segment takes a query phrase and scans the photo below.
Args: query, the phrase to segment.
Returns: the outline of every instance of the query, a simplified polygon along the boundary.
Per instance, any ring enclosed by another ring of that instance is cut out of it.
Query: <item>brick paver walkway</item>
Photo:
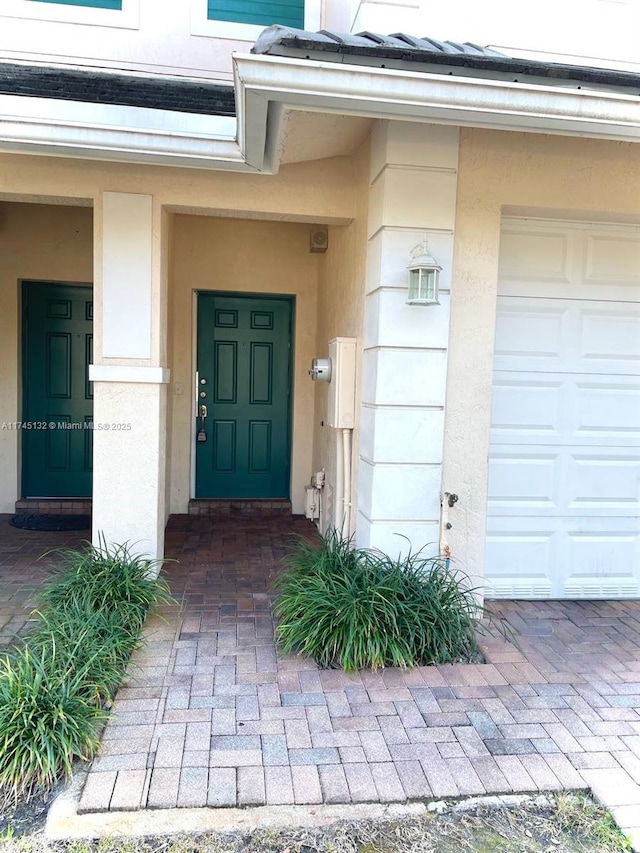
[[[290,532],[312,533],[313,529],[305,520],[219,521],[179,516],[170,520],[167,551],[180,562],[167,564],[165,572],[180,603],[147,623],[148,644],[137,657],[115,702],[114,717],[105,730],[102,751],[93,764],[81,798],[80,811],[183,807],[395,801],[543,790],[589,788],[612,809],[621,826],[640,838],[640,602],[493,602],[491,610],[507,617],[518,635],[522,653],[493,635],[481,643],[488,663],[347,674],[337,671],[319,671],[311,661],[276,656],[267,588]],[[30,561],[13,561],[30,572]]]
[[[80,533],[70,532],[39,532],[16,529],[8,523],[12,516],[7,514],[0,514],[0,650],[13,642],[17,634],[24,630],[35,602],[34,594],[49,574],[56,557],[52,554],[42,559],[42,555],[60,548],[77,547],[81,539],[87,537],[89,531]]]
[[[165,570],[183,606],[149,624],[149,643],[115,702],[115,717],[106,729],[102,753],[93,765],[81,801],[82,810],[389,801],[559,789],[591,788],[616,810],[624,826],[640,826],[640,604],[636,602],[494,602],[492,611],[508,618],[519,637],[523,653],[492,635],[482,643],[488,663],[346,674],[340,671],[320,671],[310,660],[276,656],[267,587],[292,525],[300,532],[313,530],[304,520],[223,522],[177,517],[169,524],[168,551],[180,561]]]

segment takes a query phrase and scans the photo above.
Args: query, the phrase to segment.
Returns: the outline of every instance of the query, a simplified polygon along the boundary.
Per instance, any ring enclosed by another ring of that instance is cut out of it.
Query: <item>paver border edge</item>
[[[365,804],[266,806],[243,808],[182,808],[100,812],[78,814],[78,806],[86,775],[85,771],[75,775],[68,789],[62,792],[51,804],[47,817],[44,833],[49,840],[63,840],[97,838],[120,836],[140,837],[212,831],[222,833],[263,829],[307,826],[321,827],[343,820],[391,819],[419,817],[427,812],[427,805],[420,802],[391,804],[369,803]]]

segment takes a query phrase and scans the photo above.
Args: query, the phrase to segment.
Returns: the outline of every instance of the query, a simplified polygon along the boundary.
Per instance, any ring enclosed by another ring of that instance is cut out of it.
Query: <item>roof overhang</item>
[[[90,102],[65,97],[64,89],[44,91],[39,98],[36,90],[0,92],[0,151],[271,174],[278,172],[288,113],[294,110],[381,119],[423,122],[636,142],[640,141],[640,105],[637,90],[613,85],[562,83],[555,79],[494,77],[480,69],[445,67],[439,64],[388,69],[351,55],[342,56],[338,62],[306,57],[258,54],[235,54],[234,59],[236,116],[209,113],[206,107],[189,112],[136,105],[135,94],[143,85],[129,80],[125,86],[135,99],[127,103]],[[184,79],[155,78],[154,86],[171,85],[178,100],[185,87]],[[206,88],[211,82],[196,79],[186,85]]]
[[[637,95],[623,92],[506,80],[394,69],[275,56],[236,54],[234,60],[239,142],[247,163],[260,171],[275,172],[278,167],[283,125],[287,112],[296,109],[364,116],[382,119],[416,121],[548,134],[555,134],[634,142],[640,141],[640,103]]]

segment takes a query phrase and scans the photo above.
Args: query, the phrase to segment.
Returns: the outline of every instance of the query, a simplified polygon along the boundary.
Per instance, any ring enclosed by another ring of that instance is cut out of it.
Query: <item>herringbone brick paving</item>
[[[279,657],[274,644],[268,589],[290,533],[313,533],[312,525],[301,519],[224,520],[179,516],[171,518],[167,533],[167,552],[175,561],[164,569],[179,604],[148,621],[146,649],[137,654],[114,705],[114,716],[104,732],[102,750],[92,766],[80,803],[83,811],[210,806],[235,806],[393,801],[546,790],[589,788],[614,811],[622,826],[640,837],[640,603],[617,601],[491,602],[491,611],[508,619],[518,637],[522,653],[492,632],[480,641],[487,663],[346,674],[337,670],[319,670],[313,662],[293,656]],[[28,561],[14,564],[22,571],[31,572]]]

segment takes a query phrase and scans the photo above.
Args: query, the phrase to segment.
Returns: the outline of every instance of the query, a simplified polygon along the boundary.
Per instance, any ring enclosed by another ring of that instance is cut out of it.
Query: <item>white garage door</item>
[[[511,220],[504,223],[501,241],[490,452],[487,536],[487,596],[492,597],[555,598],[615,598],[640,596],[640,229],[633,228]]]

